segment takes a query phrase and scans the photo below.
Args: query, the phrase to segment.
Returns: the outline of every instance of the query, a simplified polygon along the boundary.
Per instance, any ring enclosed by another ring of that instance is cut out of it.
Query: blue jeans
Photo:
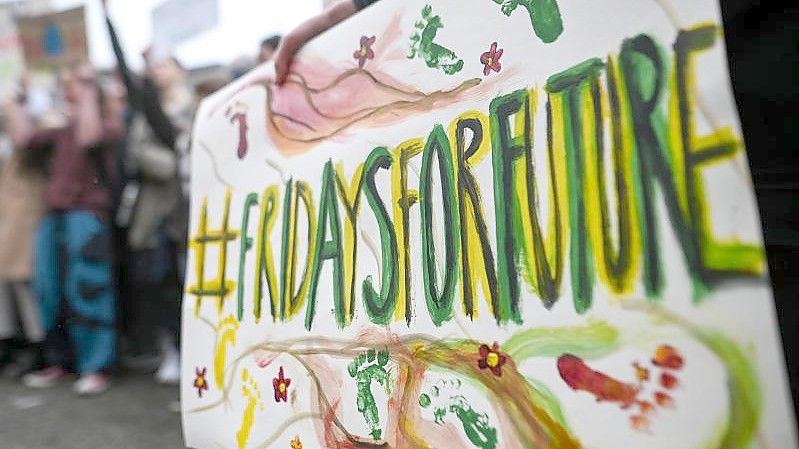
[[[112,243],[109,229],[96,215],[87,211],[76,210],[64,212],[52,212],[45,217],[40,226],[35,248],[34,287],[40,299],[44,330],[47,334],[48,365],[67,367],[71,355],[74,359],[74,367],[78,373],[94,373],[110,369],[114,361],[116,341],[115,318],[115,298],[112,279]]]

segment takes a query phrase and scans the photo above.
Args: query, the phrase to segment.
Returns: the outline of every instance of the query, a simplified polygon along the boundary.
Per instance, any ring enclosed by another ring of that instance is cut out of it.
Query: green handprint
[[[371,431],[370,434],[376,441],[383,437],[377,405],[371,390],[372,381],[377,381],[385,390],[386,394],[390,394],[390,388],[389,375],[387,369],[389,358],[388,350],[377,351],[373,349],[356,357],[348,366],[349,375],[356,380],[357,390],[357,408],[364,418]]]

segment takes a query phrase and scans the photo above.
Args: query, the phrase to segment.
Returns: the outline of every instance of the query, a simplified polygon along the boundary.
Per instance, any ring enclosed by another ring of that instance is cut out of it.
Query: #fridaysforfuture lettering
[[[285,86],[272,85],[272,67],[260,67],[204,102],[198,113],[192,153],[192,219],[184,301],[182,402],[187,446],[199,448],[617,448],[718,448],[795,447],[794,426],[756,207],[728,76],[717,3],[681,1],[603,2],[469,0],[433,2],[383,0],[310,43],[299,56]]]

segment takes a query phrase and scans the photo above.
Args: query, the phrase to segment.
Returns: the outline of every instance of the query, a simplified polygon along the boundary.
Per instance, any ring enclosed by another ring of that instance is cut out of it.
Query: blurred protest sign
[[[171,51],[177,45],[202,33],[216,26],[219,22],[219,8],[217,0],[167,0],[153,10],[152,16],[154,43],[157,48],[164,51]]]
[[[0,10],[0,96],[12,88],[17,81],[22,75],[24,71],[24,60],[20,41],[15,24],[11,16],[8,12]]]
[[[83,6],[57,13],[30,17],[23,17],[17,20],[26,62],[29,69],[35,71],[46,71],[68,62],[88,59],[85,13]]]

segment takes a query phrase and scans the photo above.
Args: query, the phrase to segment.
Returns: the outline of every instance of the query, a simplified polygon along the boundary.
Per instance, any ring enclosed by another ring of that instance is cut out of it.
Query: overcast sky
[[[259,43],[263,38],[276,33],[284,33],[309,16],[321,10],[322,0],[220,0],[220,23],[218,27],[179,46],[176,51],[178,58],[189,68],[210,64],[227,63],[243,55],[255,55]],[[109,0],[109,6],[130,61],[137,68],[141,63],[140,54],[150,41],[152,35],[151,14],[153,9],[165,0]],[[100,67],[111,67],[114,62],[100,10],[100,0],[52,0],[55,7],[61,9],[82,5],[88,5],[88,22],[91,60]]]

